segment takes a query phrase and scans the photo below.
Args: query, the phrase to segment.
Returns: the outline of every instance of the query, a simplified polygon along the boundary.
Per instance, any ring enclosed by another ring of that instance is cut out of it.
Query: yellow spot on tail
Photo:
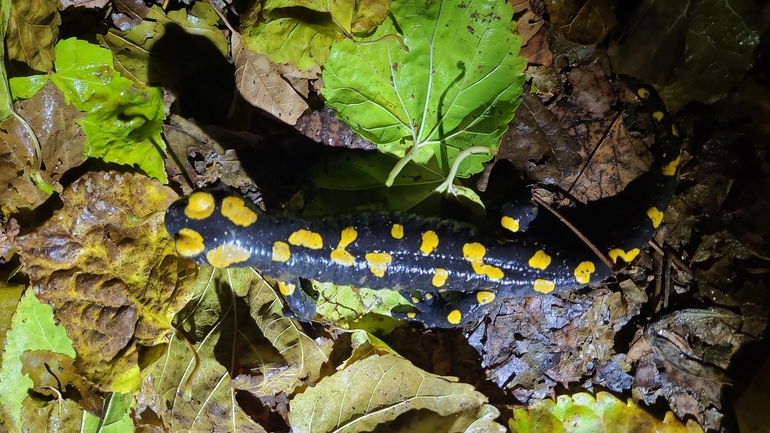
[[[234,242],[227,242],[208,252],[206,255],[207,260],[210,265],[217,268],[224,268],[246,261],[250,258],[251,254],[248,249]]]
[[[654,207],[652,207],[647,210],[647,214],[651,221],[654,228],[658,228],[660,225],[664,217],[664,213]]]
[[[291,245],[298,246],[302,246],[311,249],[319,249],[323,248],[323,243],[322,238],[320,234],[309,230],[303,229],[299,229],[291,234],[288,239],[288,241]]]
[[[575,268],[574,275],[578,283],[583,284],[589,284],[591,275],[596,270],[593,262],[587,261],[582,262]]]
[[[404,229],[403,225],[395,223],[391,228],[391,236],[395,239],[402,239],[404,235]]]
[[[424,296],[425,299],[427,300],[431,300],[433,297],[434,296],[430,293],[426,293]]]
[[[643,88],[640,88],[637,92],[638,96],[643,99],[647,99],[650,95],[650,93],[647,89]]]
[[[486,291],[478,291],[476,294],[477,301],[479,305],[485,305],[491,303],[495,298],[495,294],[494,292]]]
[[[446,269],[441,268],[437,268],[434,275],[432,279],[432,285],[436,287],[442,287],[445,283],[448,277],[448,273]]]
[[[335,263],[345,266],[352,266],[355,262],[355,257],[344,249],[357,239],[357,232],[353,226],[342,229],[340,240],[337,247],[331,252],[330,257]]]
[[[679,137],[678,127],[677,129],[676,125],[672,124],[671,131],[672,129],[672,133],[675,137]]]
[[[181,228],[176,236],[175,245],[177,252],[180,256],[188,258],[193,257],[203,252],[205,248],[202,236],[197,231],[187,228]]]
[[[296,285],[294,284],[287,283],[279,280],[278,284],[280,293],[284,296],[291,296],[294,292],[296,288]]]
[[[652,115],[652,116],[656,121],[660,122],[664,117],[664,113],[660,111],[655,111]]]
[[[462,313],[458,310],[452,310],[447,316],[447,321],[451,324],[456,325],[460,323],[462,319]]]
[[[661,171],[664,176],[674,176],[676,173],[677,168],[680,163],[681,159],[681,156],[678,156],[678,157],[669,163],[661,167]]]
[[[509,216],[503,216],[501,219],[501,223],[502,227],[512,232],[518,232],[520,228],[519,221]]]
[[[387,269],[392,261],[392,256],[387,253],[368,253],[364,256],[369,266],[370,271],[377,277],[383,277]]]
[[[272,247],[272,261],[281,262],[285,262],[289,260],[291,254],[289,245],[286,242],[276,241]]]
[[[416,313],[414,312],[409,312],[408,311],[407,316],[410,319],[414,319],[416,317]]]
[[[529,266],[533,268],[544,270],[550,265],[551,261],[551,257],[541,250],[538,250],[528,261]]]
[[[418,298],[414,296],[412,296],[411,299],[412,303],[415,304],[419,303],[420,302],[420,298]]]
[[[613,263],[618,264],[618,258],[623,259],[626,263],[630,263],[634,259],[637,257],[640,252],[640,248],[633,248],[627,252],[619,248],[617,248],[609,251],[608,253]]]
[[[257,215],[254,211],[247,207],[242,198],[231,196],[223,199],[221,211],[222,215],[227,218],[235,224],[240,226],[247,227],[254,223],[257,219]]]
[[[185,214],[189,219],[200,220],[208,218],[214,212],[215,206],[215,201],[213,196],[209,193],[203,191],[199,191],[192,194],[188,197],[188,203],[184,211]]]
[[[555,287],[555,282],[543,279],[536,279],[534,283],[534,291],[545,294],[547,294],[553,291]]]
[[[422,234],[422,242],[420,248],[421,252],[426,255],[430,254],[439,244],[439,239],[436,233],[432,230],[428,230]]]
[[[492,280],[499,280],[504,277],[504,273],[500,268],[483,263],[483,259],[486,253],[486,249],[481,243],[468,243],[463,246],[463,253],[466,261],[470,262],[475,273],[481,275],[485,275]]]

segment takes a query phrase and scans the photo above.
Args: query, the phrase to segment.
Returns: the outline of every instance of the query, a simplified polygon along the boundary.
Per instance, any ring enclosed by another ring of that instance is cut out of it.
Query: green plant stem
[[[464,159],[474,154],[492,154],[493,150],[486,146],[472,146],[459,153],[455,159],[446,180],[434,190],[441,193],[445,192],[455,195],[457,194],[454,190],[453,183],[460,165]]]
[[[403,157],[399,160],[390,172],[388,178],[386,182],[386,186],[390,187],[394,184],[395,179],[402,170],[414,157],[419,149],[420,149],[429,143],[425,142],[423,143],[413,145],[409,152]]]

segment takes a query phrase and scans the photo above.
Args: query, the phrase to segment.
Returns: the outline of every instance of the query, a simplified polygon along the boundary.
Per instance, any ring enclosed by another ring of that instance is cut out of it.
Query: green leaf
[[[8,26],[11,4],[11,0],[0,0],[0,37],[3,37],[0,41],[0,98],[3,98],[0,102],[0,123],[13,115],[13,103],[10,90],[8,84],[8,78],[5,66],[6,62],[5,54],[6,50],[5,43]]]
[[[31,75],[33,76],[19,77],[14,77],[9,80],[11,93],[13,99],[29,99],[35,96],[39,90],[43,88],[48,81],[48,75]]]
[[[278,18],[265,23],[260,23],[246,29],[242,33],[244,44],[253,51],[267,55],[272,63],[294,63],[299,70],[306,70],[323,63],[327,60],[331,46],[338,39],[342,37],[336,25],[335,26],[329,17],[321,23],[309,24],[295,18]]]
[[[599,392],[596,397],[586,393],[579,393],[571,396],[563,395],[558,397],[556,403],[552,400],[536,400],[527,408],[515,409],[512,417],[509,421],[510,430],[516,432],[587,432],[610,431],[615,432],[656,431],[694,433],[703,431],[693,419],[685,425],[678,421],[672,412],[668,412],[662,422],[631,402],[625,403],[607,392]]]
[[[444,1],[426,2],[405,0],[392,3],[392,18],[387,19],[374,34],[364,40],[372,43],[366,44],[345,40],[336,44],[325,66],[323,76],[326,87],[322,92],[328,103],[357,132],[378,145],[380,150],[402,157],[411,149],[389,178],[389,184],[403,163],[411,159],[424,165],[434,154],[441,169],[446,176],[460,152],[473,146],[497,146],[519,103],[524,78],[521,74],[526,60],[517,56],[521,40],[514,32],[511,4],[500,1],[461,3]],[[482,170],[482,164],[491,156],[475,154],[462,161],[457,175],[463,178]],[[401,37],[408,50],[404,49],[397,35]],[[372,42],[384,37],[384,41]]]
[[[60,42],[56,47],[56,73],[51,76],[52,82],[62,90],[68,100],[79,110],[87,113],[86,117],[79,121],[86,133],[87,140],[85,151],[86,157],[97,157],[106,161],[138,166],[150,176],[167,183],[163,159],[166,146],[161,137],[162,124],[165,116],[162,101],[162,94],[159,88],[136,89],[131,80],[123,77],[114,69],[111,51],[84,41],[72,38]]]
[[[27,290],[18,305],[11,327],[6,336],[5,346],[2,355],[2,364],[0,368],[0,406],[5,423],[5,427],[10,431],[19,431],[22,402],[27,396],[27,392],[33,385],[33,381],[26,375],[22,374],[21,354],[28,351],[45,350],[63,354],[75,358],[75,353],[72,344],[63,327],[59,326],[54,319],[52,308],[48,304],[43,304],[36,298],[31,290]]]

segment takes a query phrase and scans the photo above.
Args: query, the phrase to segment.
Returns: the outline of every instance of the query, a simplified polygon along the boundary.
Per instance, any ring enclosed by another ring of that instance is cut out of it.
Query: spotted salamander
[[[415,305],[413,311],[393,314],[423,323],[429,327],[450,327],[476,319],[494,299],[555,293],[578,288],[601,281],[612,275],[614,270],[595,256],[578,257],[561,254],[557,248],[535,240],[503,241],[469,224],[396,212],[367,212],[324,218],[292,218],[264,212],[242,198],[225,192],[200,190],[172,204],[165,214],[166,229],[174,237],[178,255],[219,268],[242,266],[253,267],[278,280],[280,289],[291,309],[304,319],[311,319],[315,311],[306,293],[297,286],[298,278],[376,289],[387,288],[399,290]],[[651,114],[656,141],[651,150],[656,157],[654,194],[637,221],[632,221],[631,236],[601,247],[613,263],[630,262],[638,255],[662,221],[664,212],[676,188],[676,173],[680,161],[678,133],[656,92],[630,79],[623,79]],[[521,231],[536,214],[525,207],[511,205],[503,213],[499,225],[509,231]],[[448,302],[440,295],[444,292],[457,292],[456,299]]]

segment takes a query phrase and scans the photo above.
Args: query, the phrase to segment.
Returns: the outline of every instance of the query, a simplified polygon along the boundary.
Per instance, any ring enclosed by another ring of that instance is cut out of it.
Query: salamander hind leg
[[[286,304],[287,309],[283,312],[285,316],[299,320],[308,322],[313,320],[316,312],[316,306],[317,300],[310,296],[303,286],[303,284],[310,284],[310,281],[304,281],[299,278],[296,278],[289,282],[283,281],[278,281],[278,288]]]
[[[398,319],[421,322],[426,328],[452,328],[477,319],[486,310],[486,305],[492,302],[495,297],[493,292],[482,291],[476,292],[462,292],[438,293],[426,292],[419,296],[409,291],[402,290],[400,294],[412,302],[417,312],[409,312],[393,311],[392,316]]]

